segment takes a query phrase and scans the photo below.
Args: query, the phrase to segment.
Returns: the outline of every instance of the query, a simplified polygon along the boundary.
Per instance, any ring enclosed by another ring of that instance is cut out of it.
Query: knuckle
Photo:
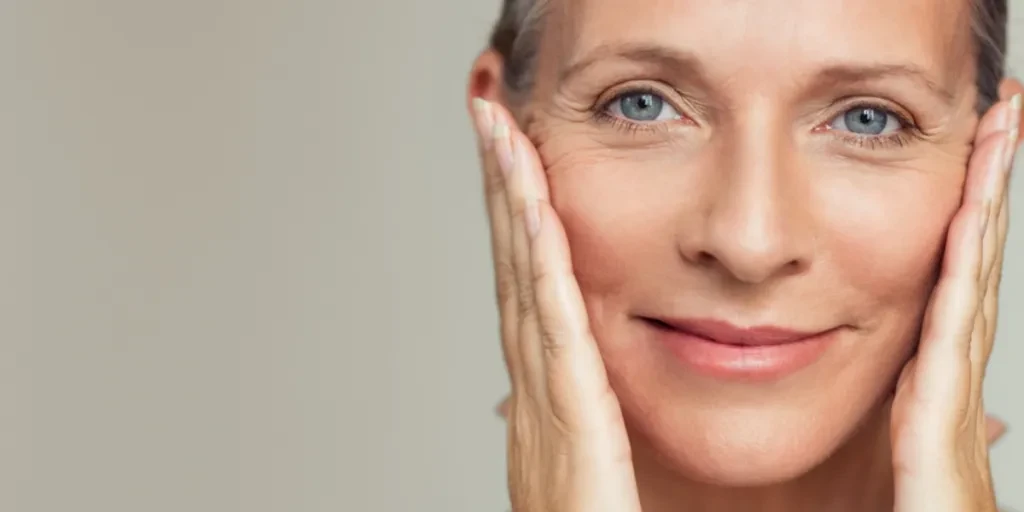
[[[525,320],[532,319],[538,311],[536,305],[531,288],[519,286],[521,287],[517,287],[518,307],[518,311],[521,319]]]
[[[504,258],[499,258],[495,264],[496,293],[499,305],[503,306],[514,300],[518,299],[516,270],[511,262]]]
[[[521,226],[525,225],[525,212],[526,208],[524,199],[514,194],[510,194],[509,201],[509,214],[513,224]]]
[[[573,270],[570,262],[553,261],[548,258],[539,258],[532,266],[531,284],[535,289],[543,291],[543,293],[553,293],[563,285],[568,277],[573,275]]]
[[[544,261],[538,261],[536,264],[532,265],[532,272],[530,278],[532,287],[537,290],[547,292],[550,288],[550,282],[552,278],[551,270],[548,263]]]
[[[559,350],[569,336],[573,336],[575,332],[569,318],[561,305],[561,301],[556,297],[557,293],[553,281],[555,277],[549,273],[539,273],[533,283],[537,291],[539,307],[538,316],[539,323],[546,347],[553,351]]]
[[[483,188],[484,186],[484,192],[487,197],[500,197],[505,191],[505,185],[499,173],[493,169],[487,169],[485,172]]]
[[[563,319],[551,312],[542,312],[539,319],[541,340],[542,346],[546,356],[551,359],[556,359],[561,355],[564,349],[566,336],[568,336],[568,330]]]

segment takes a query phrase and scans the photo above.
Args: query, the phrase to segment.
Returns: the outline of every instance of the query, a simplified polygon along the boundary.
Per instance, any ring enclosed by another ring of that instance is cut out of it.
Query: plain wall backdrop
[[[472,132],[464,104],[467,72],[497,14],[498,0],[94,0],[0,0],[0,511],[491,512],[505,510],[504,427],[492,410],[508,388],[497,335],[488,235]],[[1016,225],[1007,248],[1000,331],[986,391],[988,407],[1011,422],[1011,432],[994,451],[993,462],[1003,502],[1024,509],[1024,374],[1018,366],[1024,359],[1024,236]],[[1022,70],[1021,37],[1012,37],[1011,70]],[[1024,188],[1014,190],[1014,217],[1024,219]],[[1024,33],[1024,11],[1016,8],[1012,35]]]

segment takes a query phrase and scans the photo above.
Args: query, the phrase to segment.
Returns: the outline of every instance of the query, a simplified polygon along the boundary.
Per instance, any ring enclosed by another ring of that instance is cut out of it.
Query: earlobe
[[[481,98],[491,102],[504,104],[502,91],[503,77],[503,57],[496,51],[489,48],[482,53],[475,61],[469,75],[466,103],[467,108],[472,113],[472,102],[474,98]]]

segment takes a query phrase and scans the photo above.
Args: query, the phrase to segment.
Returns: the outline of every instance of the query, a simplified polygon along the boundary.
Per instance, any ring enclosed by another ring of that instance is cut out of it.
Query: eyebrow
[[[700,59],[690,52],[657,44],[640,43],[602,45],[589,52],[583,57],[565,67],[559,75],[560,82],[571,80],[602,61],[617,60],[639,63],[670,70],[674,73],[705,83],[705,71]],[[812,86],[823,87],[862,84],[890,79],[909,80],[923,87],[947,105],[952,105],[957,97],[952,89],[934,80],[927,71],[916,65],[910,64],[859,64],[840,63],[827,65],[816,73],[811,82]]]
[[[827,67],[818,74],[817,82],[825,85],[840,84],[853,84],[864,83],[886,79],[900,79],[912,81],[923,87],[948,105],[953,104],[957,96],[950,88],[932,79],[928,72],[915,65],[907,64],[886,64],[856,65],[840,64]]]
[[[567,81],[582,73],[594,65],[607,60],[621,60],[656,66],[672,70],[676,72],[688,72],[692,75],[703,76],[703,68],[699,59],[694,55],[688,52],[665,46],[650,44],[630,43],[628,44],[610,44],[602,45],[589,52],[585,56],[565,67],[559,75],[559,82]]]

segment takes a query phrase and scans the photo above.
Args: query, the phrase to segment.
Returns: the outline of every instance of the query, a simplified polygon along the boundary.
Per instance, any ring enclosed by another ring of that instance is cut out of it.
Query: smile
[[[821,357],[837,336],[840,328],[809,332],[768,326],[748,328],[742,328],[716,320],[689,320],[644,318],[644,322],[677,359],[688,368],[704,375],[719,379],[774,380],[790,375],[812,364]]]

